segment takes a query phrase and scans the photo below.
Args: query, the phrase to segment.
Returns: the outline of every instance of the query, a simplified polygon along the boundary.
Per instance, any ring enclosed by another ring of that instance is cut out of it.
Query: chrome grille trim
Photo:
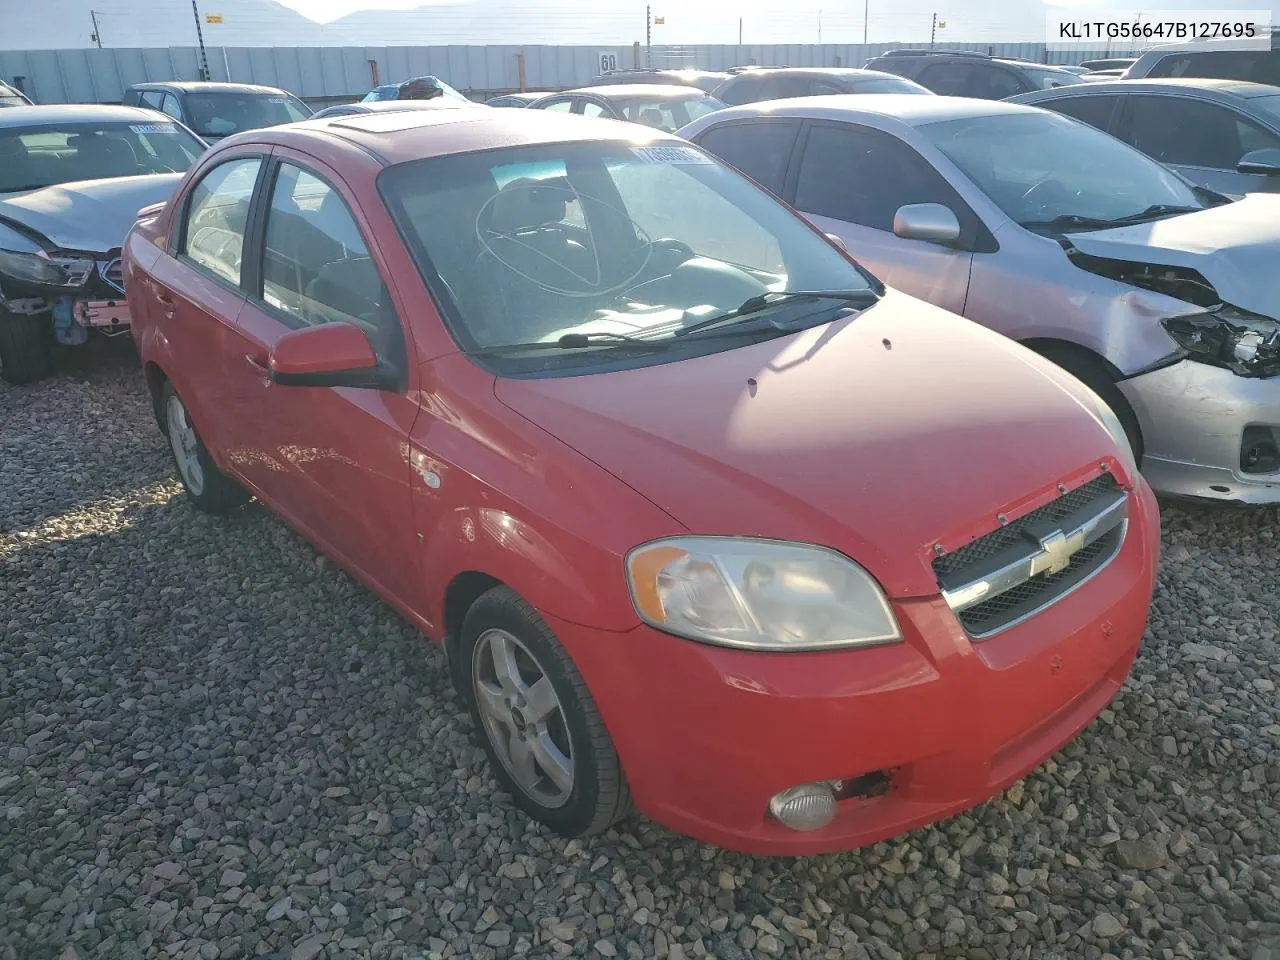
[[[1020,623],[1061,600],[1103,569],[1119,552],[1128,528],[1128,495],[1107,474],[960,549],[934,559],[934,566],[944,598],[972,639],[984,639]]]
[[[108,261],[99,262],[98,267],[99,275],[104,282],[122,294],[124,293],[122,260],[119,256]]]

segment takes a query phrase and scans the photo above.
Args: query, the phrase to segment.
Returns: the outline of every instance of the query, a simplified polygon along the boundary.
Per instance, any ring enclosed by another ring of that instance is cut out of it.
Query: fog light
[[[834,789],[828,781],[795,786],[779,793],[769,801],[769,812],[785,826],[798,831],[810,831],[820,829],[830,823],[835,816],[837,804]]]

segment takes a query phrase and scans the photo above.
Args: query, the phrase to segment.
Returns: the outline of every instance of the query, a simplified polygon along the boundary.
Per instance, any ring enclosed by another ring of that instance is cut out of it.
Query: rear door
[[[1122,139],[1162,163],[1174,169],[1193,182],[1227,194],[1240,195],[1250,192],[1280,192],[1280,177],[1239,173],[1236,167],[1243,155],[1256,149],[1280,147],[1280,137],[1227,105],[1181,96],[1150,94],[1126,95],[1119,133]]]
[[[242,347],[229,375],[253,404],[246,411],[257,457],[253,468],[255,484],[270,503],[315,542],[354,572],[411,606],[419,587],[408,440],[419,406],[410,396],[416,377],[392,284],[354,199],[336,172],[307,155],[278,147],[266,178],[250,242],[247,300],[237,325]],[[399,389],[280,386],[270,381],[266,360],[278,340],[293,330],[333,322],[351,323],[365,332],[380,359],[401,374]]]
[[[975,239],[982,228],[975,215],[933,167],[917,151],[892,134],[858,124],[814,121],[806,123],[786,194],[794,206],[823,231],[841,237],[851,255],[889,285],[957,313],[964,313]],[[897,209],[907,204],[939,203],[950,208],[961,222],[965,249],[895,236],[892,228]]]
[[[227,375],[239,352],[235,326],[245,301],[241,286],[244,251],[252,196],[268,156],[259,148],[231,152],[202,173],[188,192],[174,227],[169,250],[160,256],[150,272],[157,313],[155,320],[173,358],[172,369],[166,371],[195,420],[196,429],[220,463],[237,473],[237,454],[246,439],[234,414],[244,399],[236,395],[237,383]]]

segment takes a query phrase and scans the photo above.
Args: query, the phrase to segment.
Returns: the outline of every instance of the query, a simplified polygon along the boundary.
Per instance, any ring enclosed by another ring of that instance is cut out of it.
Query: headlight
[[[900,641],[903,637],[880,587],[864,569],[837,552],[810,545],[744,538],[688,537],[660,541],[636,548],[626,557],[631,593],[638,614],[651,626],[690,639],[757,650],[794,651],[873,645]]]
[[[1211,312],[1164,319],[1163,325],[1172,338],[1186,351],[1191,359],[1229,369],[1239,375],[1249,377],[1269,377],[1280,373],[1280,323],[1269,318],[1225,306]]]
[[[16,280],[57,287],[79,287],[85,284],[93,268],[93,261],[81,259],[56,257],[52,258],[42,254],[18,252],[0,249],[0,272]]]

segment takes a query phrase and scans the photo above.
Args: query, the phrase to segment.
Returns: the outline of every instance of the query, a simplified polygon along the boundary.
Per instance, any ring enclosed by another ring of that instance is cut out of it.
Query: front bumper
[[[1280,429],[1280,379],[1250,379],[1207,364],[1186,360],[1121,382],[1117,385],[1133,408],[1141,427],[1144,444],[1143,473],[1156,492],[1165,495],[1258,505],[1280,503],[1280,470],[1268,473],[1245,473],[1241,468],[1241,450],[1245,427],[1256,425]]]
[[[859,848],[971,808],[1026,774],[1077,734],[1110,702],[1125,680],[1139,646],[1154,585],[1160,524],[1153,494],[1141,480],[1131,498],[1129,533],[1119,554],[1100,574],[1044,612],[981,643],[971,643],[940,597],[893,603],[907,642],[887,647],[825,653],[753,653],[693,643],[642,626],[619,635],[545,617],[580,668],[606,721],[639,809],[652,819],[698,840],[754,854],[803,855]],[[817,832],[795,833],[766,814],[769,797],[791,786],[821,780],[847,780],[877,771],[889,772],[890,789],[880,797],[842,800],[835,820]]]

